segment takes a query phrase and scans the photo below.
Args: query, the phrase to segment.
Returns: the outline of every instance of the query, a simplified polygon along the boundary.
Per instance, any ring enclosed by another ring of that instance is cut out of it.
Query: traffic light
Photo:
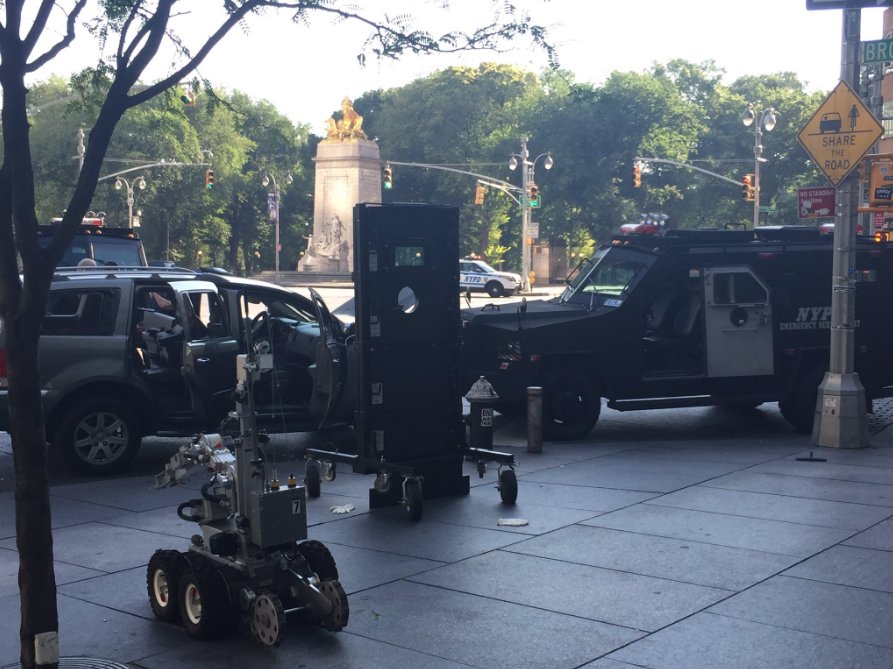
[[[393,185],[392,175],[392,171],[389,165],[386,165],[383,171],[383,188],[386,190],[390,190]]]
[[[532,208],[536,208],[540,207],[540,197],[538,187],[535,183],[529,183],[528,186],[528,206]]]
[[[634,163],[633,168],[632,179],[633,187],[637,188],[641,188],[641,167],[639,163]]]
[[[741,199],[749,202],[753,202],[755,198],[754,179],[754,174],[745,174],[742,179],[742,184]]]
[[[196,95],[194,91],[188,88],[180,97],[181,102],[186,106],[194,106],[196,102]]]
[[[211,169],[207,169],[205,176],[205,186],[207,190],[213,189],[214,185],[214,171]]]
[[[485,187],[482,185],[477,185],[475,193],[475,199],[474,201],[475,205],[483,205],[484,201],[485,193]]]

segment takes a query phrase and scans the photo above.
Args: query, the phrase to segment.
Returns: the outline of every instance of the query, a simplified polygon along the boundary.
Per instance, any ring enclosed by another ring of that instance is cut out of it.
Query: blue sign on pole
[[[268,220],[271,222],[277,222],[277,215],[276,198],[275,193],[268,193]]]

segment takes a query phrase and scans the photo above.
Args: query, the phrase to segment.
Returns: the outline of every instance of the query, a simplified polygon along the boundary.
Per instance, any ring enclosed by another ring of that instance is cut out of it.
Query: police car
[[[473,259],[462,259],[460,263],[460,288],[463,293],[468,290],[475,291],[485,291],[492,297],[511,295],[519,291],[521,287],[521,276],[514,273],[497,271],[485,262]]]

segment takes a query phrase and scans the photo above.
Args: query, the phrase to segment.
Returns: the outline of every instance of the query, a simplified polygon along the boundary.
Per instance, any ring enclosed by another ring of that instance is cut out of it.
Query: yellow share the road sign
[[[834,186],[838,186],[855,167],[884,132],[880,123],[846,82],[841,81],[829,95],[798,135],[799,140],[814,162]]]

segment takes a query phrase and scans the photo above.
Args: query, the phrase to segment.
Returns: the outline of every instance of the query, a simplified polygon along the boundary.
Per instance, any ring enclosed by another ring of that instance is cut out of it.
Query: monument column
[[[298,271],[316,273],[349,275],[353,269],[353,206],[358,203],[381,203],[381,163],[379,147],[375,142],[368,139],[362,129],[362,117],[354,111],[351,102],[346,98],[342,102],[342,117],[339,121],[329,118],[327,138],[319,143],[315,160],[315,180],[313,230],[308,242],[308,248],[298,264]]]

